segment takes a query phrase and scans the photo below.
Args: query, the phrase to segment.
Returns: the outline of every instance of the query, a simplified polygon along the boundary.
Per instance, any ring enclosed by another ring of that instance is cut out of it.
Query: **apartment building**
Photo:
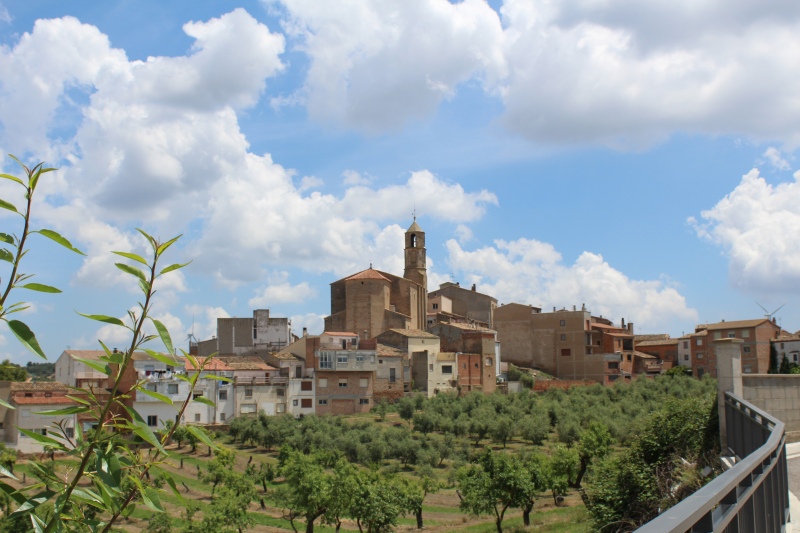
[[[776,353],[778,365],[780,365],[785,356],[790,364],[800,364],[800,334],[794,333],[783,332],[778,335],[779,336],[771,341]]]
[[[297,339],[292,333],[291,322],[288,318],[272,317],[268,309],[253,310],[253,318],[217,318],[217,336],[211,339],[197,342],[197,355],[203,357],[210,356],[215,353],[222,355],[232,355],[263,356],[269,353],[279,351]]]
[[[45,435],[57,424],[61,424],[70,438],[74,436],[76,421],[76,415],[43,415],[38,412],[78,405],[76,401],[66,396],[74,393],[63,384],[58,382],[0,382],[0,397],[10,405],[11,409],[4,407],[0,408],[2,416],[2,439],[5,444],[21,452],[31,454],[44,452],[42,444],[20,431],[20,429]]]
[[[497,300],[492,296],[478,292],[475,284],[469,289],[462,288],[459,283],[445,282],[436,290],[429,293],[427,301],[437,303],[437,307],[430,305],[428,311],[429,315],[436,312],[447,313],[465,318],[469,322],[489,328],[493,328],[494,312],[498,304]]]
[[[769,368],[770,343],[781,334],[781,329],[775,322],[766,318],[749,320],[725,321],[712,324],[703,324],[696,327],[695,333],[690,335],[692,371],[696,377],[701,377],[707,373],[713,377],[717,376],[717,367],[715,341],[728,338],[737,338],[742,340],[742,372],[756,374],[767,373]]]

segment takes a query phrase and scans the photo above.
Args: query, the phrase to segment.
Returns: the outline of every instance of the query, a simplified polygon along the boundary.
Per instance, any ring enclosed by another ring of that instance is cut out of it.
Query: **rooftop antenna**
[[[761,303],[756,302],[759,307],[766,313],[765,316],[768,320],[773,321],[773,316],[781,309],[787,304],[785,303],[783,304],[776,309],[770,313],[767,309],[760,304]]]

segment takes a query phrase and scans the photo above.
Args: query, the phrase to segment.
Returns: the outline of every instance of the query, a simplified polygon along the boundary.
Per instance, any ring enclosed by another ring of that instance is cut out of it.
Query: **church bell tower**
[[[405,233],[405,263],[404,278],[408,279],[417,283],[425,290],[427,296],[427,277],[426,262],[425,233],[417,223],[415,217],[412,224]]]

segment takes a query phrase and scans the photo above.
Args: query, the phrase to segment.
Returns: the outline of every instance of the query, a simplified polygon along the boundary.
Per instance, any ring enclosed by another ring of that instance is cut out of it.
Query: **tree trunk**
[[[525,505],[523,509],[523,523],[526,527],[530,526],[530,515],[535,502],[531,501],[530,503]]]
[[[314,531],[314,520],[308,520],[306,526],[306,533],[313,533]]]
[[[420,506],[415,512],[417,525],[417,529],[423,529],[424,527],[423,520],[422,509]]]
[[[580,461],[580,468],[574,483],[569,483],[572,487],[577,489],[581,488],[581,483],[584,476],[588,468],[589,459],[587,457],[581,456]]]

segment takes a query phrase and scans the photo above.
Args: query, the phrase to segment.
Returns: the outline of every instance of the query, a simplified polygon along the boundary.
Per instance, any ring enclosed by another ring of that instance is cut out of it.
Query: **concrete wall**
[[[786,432],[800,432],[800,375],[756,374],[742,374],[744,399],[771,414],[786,424]]]

